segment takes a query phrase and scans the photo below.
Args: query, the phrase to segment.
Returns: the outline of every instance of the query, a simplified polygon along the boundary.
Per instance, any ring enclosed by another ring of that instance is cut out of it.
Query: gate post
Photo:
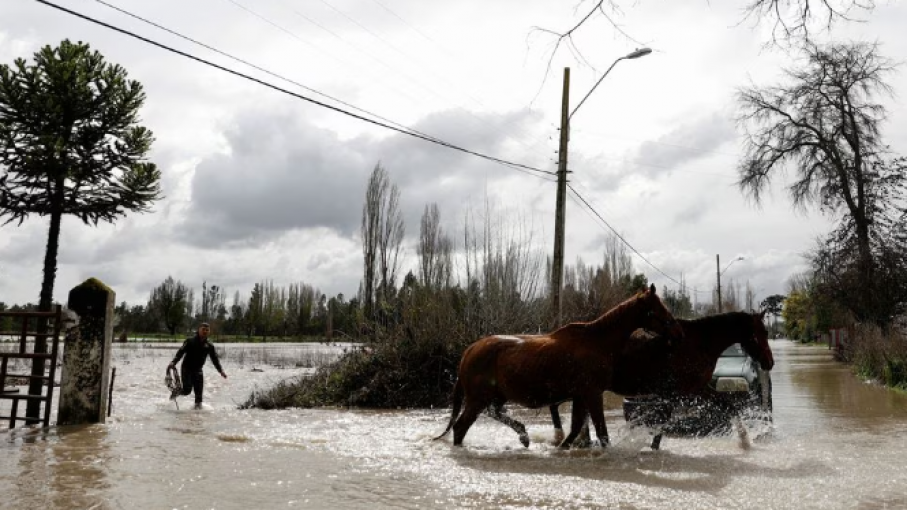
[[[70,330],[65,340],[57,425],[69,425],[105,422],[113,330],[113,319],[115,303],[115,292],[97,279],[91,278],[70,290],[67,307],[78,315],[78,326]]]

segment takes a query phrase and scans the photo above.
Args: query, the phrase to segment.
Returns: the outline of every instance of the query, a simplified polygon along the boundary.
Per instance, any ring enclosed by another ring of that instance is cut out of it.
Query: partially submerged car
[[[768,372],[763,371],[755,360],[748,356],[739,344],[733,344],[724,351],[718,359],[710,382],[705,391],[695,397],[666,397],[648,396],[628,397],[623,400],[624,416],[629,426],[660,427],[665,433],[703,435],[728,429],[732,416],[751,414],[771,422],[772,406],[771,381]]]

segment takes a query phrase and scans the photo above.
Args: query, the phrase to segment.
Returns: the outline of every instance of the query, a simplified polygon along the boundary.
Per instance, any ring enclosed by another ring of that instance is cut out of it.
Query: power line
[[[178,37],[199,46],[269,75],[287,82],[353,109],[388,123],[421,135],[432,138],[431,136],[354,105],[312,88],[243,59],[235,56],[173,30],[162,25],[102,0],[94,0],[98,3]]]
[[[544,170],[480,153],[466,148],[406,129],[399,128],[387,123],[368,118],[283,88],[265,81],[174,48],[124,29],[96,19],[45,0],[34,0],[37,2],[74,16],[134,38],[184,57],[245,79],[313,104],[356,119],[403,134],[497,163],[534,176],[531,172],[554,176],[556,172]]]
[[[414,26],[384,4],[377,0],[371,0],[377,5],[418,35],[438,48],[446,55],[458,63],[462,66],[473,67],[469,74],[475,74],[482,75],[483,73],[475,70],[473,66],[474,62],[464,63],[462,57],[453,53],[436,41]],[[522,145],[529,147],[529,144],[522,141],[527,138],[524,128],[512,121],[505,120],[506,124],[516,129],[522,137],[519,140]],[[417,63],[424,66],[424,63],[419,61],[415,58],[406,54],[394,45],[386,41],[378,35],[374,34],[373,35],[402,55]],[[469,87],[460,93],[480,106],[487,108],[486,104],[480,99],[470,92]],[[451,82],[451,79],[444,76],[435,71],[431,65],[425,66],[431,73],[447,82]],[[536,143],[540,140],[537,136],[528,133],[528,137]],[[365,28],[370,34],[372,31]],[[448,65],[443,67],[447,69]],[[320,1],[327,3],[325,0]]]
[[[646,263],[670,281],[680,286],[685,285],[672,277],[656,266],[644,256],[631,244],[615,229],[610,224],[572,185],[569,182],[567,185],[570,191],[584,204],[586,208],[612,232],[616,235],[618,239]],[[698,291],[694,289],[694,292],[704,293],[706,291]]]
[[[478,126],[487,126],[487,122],[467,108],[463,107],[458,100],[449,96],[442,91],[438,91],[407,72],[396,67],[374,54],[351,42],[348,37],[343,37],[290,6],[285,6],[296,15],[329,34],[344,44],[365,55],[392,73],[403,77],[418,88],[426,91],[434,97],[444,101],[452,102],[461,107],[463,111],[472,117]],[[335,13],[393,50],[400,55],[421,65],[414,59],[348,14],[344,12],[325,0],[320,1]],[[230,3],[299,41],[315,47],[314,44],[303,39],[291,30],[261,14],[243,5],[238,0],[224,0]],[[516,132],[511,134],[512,139],[530,150],[540,151],[537,146],[526,142],[523,129],[505,117],[505,123],[514,127]],[[450,80],[439,75],[430,67],[423,67],[443,81],[449,89],[455,90]],[[467,97],[484,108],[486,105],[468,93],[462,93]]]

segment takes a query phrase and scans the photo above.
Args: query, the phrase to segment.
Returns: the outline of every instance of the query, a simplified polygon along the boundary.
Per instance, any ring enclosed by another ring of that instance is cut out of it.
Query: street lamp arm
[[[577,105],[573,110],[568,117],[568,122],[575,113],[604,79],[617,63],[626,58],[627,57],[620,57],[611,64],[611,65],[595,84],[587,93]]]
[[[629,54],[616,59],[590,90],[587,93],[568,116],[568,122],[576,112],[615,66],[619,61],[626,59],[635,59],[647,55],[653,51],[648,48],[642,48],[634,51]]]
[[[722,270],[720,274],[722,275],[729,269],[731,265],[738,261],[744,260],[744,257],[741,256],[733,260],[726,266],[724,270]]]

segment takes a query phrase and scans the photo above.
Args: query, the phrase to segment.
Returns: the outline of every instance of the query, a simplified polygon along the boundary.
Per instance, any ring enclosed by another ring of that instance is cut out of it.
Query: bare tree
[[[744,293],[745,291],[745,302],[744,311],[750,312],[755,310],[756,304],[756,300],[755,291],[752,286],[748,279],[745,284]]]
[[[903,195],[904,183],[901,159],[890,160],[879,129],[886,112],[877,95],[891,93],[883,78],[893,70],[893,64],[878,54],[876,44],[848,43],[806,47],[807,63],[802,69],[788,70],[789,84],[762,88],[754,86],[739,91],[740,123],[749,129],[745,146],[746,154],[739,168],[739,187],[758,203],[774,175],[791,165],[796,169],[796,180],[788,187],[793,205],[803,208],[816,204],[822,211],[842,218],[831,242],[841,247],[836,253],[854,252],[856,278],[863,283],[853,289],[861,296],[851,302],[855,314],[862,319],[873,318],[877,306],[871,284],[874,280],[873,238],[884,232],[886,226],[896,226],[903,212],[894,207]]]
[[[391,184],[381,203],[381,215],[379,224],[380,232],[378,243],[379,278],[379,297],[386,302],[390,301],[396,288],[397,273],[401,264],[402,243],[405,233],[405,229],[399,204],[400,194],[399,189],[395,184]],[[385,170],[382,179],[389,184],[389,179]]]
[[[402,243],[405,231],[399,201],[400,195],[399,188],[391,183],[387,171],[378,163],[374,168],[370,176],[366,191],[366,198],[363,210],[361,229],[364,263],[362,295],[366,319],[376,319],[376,302],[387,302],[391,299],[396,288],[396,276],[401,264]]]
[[[544,288],[542,276],[543,258],[532,237],[532,229],[519,219],[513,224],[500,215],[495,214],[490,204],[486,199],[484,217],[478,226],[472,211],[467,211],[464,234],[466,283],[468,291],[473,322],[479,328],[476,333],[500,331],[518,332],[538,329],[544,319],[538,308],[540,289]]]
[[[815,32],[828,31],[837,23],[843,21],[858,21],[859,14],[868,14],[875,10],[875,0],[744,0],[742,23],[748,21],[753,22],[755,27],[765,24],[772,24],[771,40],[766,43],[778,46],[796,45],[802,42],[810,42]],[[594,0],[580,3],[585,4],[585,9],[578,9],[578,21],[566,30],[558,30],[534,26],[533,30],[554,36],[555,40],[548,61],[548,68],[545,75],[546,79],[555,55],[564,45],[583,65],[589,65],[581,50],[575,43],[574,36],[582,28],[600,18],[621,37],[640,46],[645,44],[624,30],[619,22],[622,0]]]
[[[205,322],[212,322],[221,321],[225,318],[226,312],[226,308],[225,304],[226,296],[224,289],[217,285],[208,286],[206,281],[203,281],[202,292],[202,301],[198,314],[201,320]]]
[[[855,13],[869,13],[875,9],[875,0],[750,0],[744,9],[746,19],[755,21],[756,25],[772,23],[771,42],[775,44],[784,44],[799,41],[810,41],[815,30],[830,30],[838,21],[856,21]]]
[[[452,272],[452,250],[453,244],[450,238],[443,230],[440,224],[440,212],[436,202],[426,206],[420,223],[420,238],[418,248],[420,281],[422,285],[435,289],[446,288],[451,284]]]
[[[190,324],[189,325],[191,328],[191,322],[195,320],[194,316],[195,306],[195,297],[194,290],[190,288],[187,288],[185,303],[186,311],[185,316]]]
[[[366,320],[370,320],[374,318],[375,293],[377,274],[378,240],[380,236],[381,204],[383,197],[387,192],[387,182],[386,175],[379,163],[374,168],[367,185],[365,201],[362,214],[361,231],[364,269],[361,301],[364,307]]]
[[[726,284],[722,284],[722,310],[726,312],[731,311],[736,311],[740,310],[739,285],[735,280],[729,279]]]

